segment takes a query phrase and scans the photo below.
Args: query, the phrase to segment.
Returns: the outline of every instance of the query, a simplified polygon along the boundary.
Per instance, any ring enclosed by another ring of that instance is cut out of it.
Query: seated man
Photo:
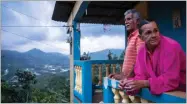
[[[141,47],[137,56],[136,62],[134,70],[135,75],[133,78],[125,79],[121,80],[119,86],[122,90],[125,89],[129,95],[133,95],[137,93],[139,89],[148,87],[149,88],[151,93],[154,94],[160,94],[164,92],[175,90],[179,90],[187,92],[186,91],[186,56],[179,43],[172,39],[167,37],[160,34],[159,31],[158,27],[155,21],[141,21],[140,24],[139,31],[141,39],[145,41],[145,44]]]

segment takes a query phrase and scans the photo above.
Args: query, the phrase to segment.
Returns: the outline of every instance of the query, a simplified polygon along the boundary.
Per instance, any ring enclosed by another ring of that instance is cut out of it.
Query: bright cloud
[[[65,42],[68,35],[67,33],[66,35],[66,28],[62,27],[3,27],[2,29],[9,31],[10,33],[4,31],[2,33],[2,49],[14,50],[18,51],[23,52],[27,51],[33,48],[37,48],[43,51],[48,52],[58,52],[69,55],[69,44]],[[21,1],[11,2],[5,1],[7,2],[2,2],[2,4],[10,8],[6,8],[2,6],[2,25],[5,26],[61,26],[66,24],[67,23],[58,22],[54,21],[51,19],[55,4],[55,1]],[[122,26],[111,26],[111,31],[105,32],[103,32],[103,25],[98,25],[82,24],[81,31],[81,53],[85,51],[86,52],[93,52],[98,51],[109,48],[118,49],[124,49],[125,44],[124,39],[124,27]],[[21,36],[18,36],[12,34],[10,34],[15,33]],[[30,15],[26,16],[22,14]],[[23,37],[27,37],[29,39],[27,39]],[[13,11],[15,10],[18,11],[18,12]],[[22,13],[17,13],[20,12]]]
[[[116,35],[112,36],[102,35],[104,36],[98,37],[85,37],[81,39],[81,54],[83,54],[83,52],[93,52],[100,51],[106,49],[124,49],[125,45],[125,40],[124,42],[125,38],[124,37]]]

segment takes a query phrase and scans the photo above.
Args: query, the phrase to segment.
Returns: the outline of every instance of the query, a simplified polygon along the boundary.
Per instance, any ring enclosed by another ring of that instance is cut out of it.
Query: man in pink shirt
[[[139,32],[141,37],[145,42],[145,44],[141,47],[137,56],[136,63],[134,70],[135,76],[132,78],[125,79],[120,82],[119,86],[122,90],[124,89],[126,90],[128,95],[133,95],[137,93],[142,88],[149,88],[151,93],[156,95],[161,94],[168,91],[177,90],[185,91],[186,93],[186,55],[184,51],[182,49],[179,43],[172,39],[164,36],[160,34],[158,27],[155,21],[144,21],[140,23],[140,27]]]
[[[144,43],[139,37],[138,25],[140,20],[141,20],[141,16],[140,16],[139,12],[138,12],[134,9],[129,9],[131,10],[127,10],[124,14],[125,18],[124,18],[126,30],[127,30],[127,37],[128,37],[126,50],[125,51],[124,60],[122,69],[122,73],[118,74],[111,74],[107,77],[112,78],[113,78],[117,80],[123,79],[125,77],[127,78],[133,75],[133,68],[135,64],[136,60],[136,57],[139,50],[140,46]]]
[[[131,10],[127,10],[124,14],[124,17],[125,25],[127,32],[127,36],[128,40],[127,41],[127,45],[124,56],[124,60],[122,70],[122,72],[120,73],[111,74],[107,77],[112,78],[118,80],[120,80],[124,78],[127,78],[133,76],[133,71],[136,60],[137,54],[140,48],[144,42],[140,39],[139,35],[138,26],[139,22],[141,19],[140,13],[138,12],[134,9],[129,9]],[[140,98],[131,96],[130,98],[130,100],[128,96],[124,95],[127,99],[127,103],[132,101],[132,102],[136,103],[140,102]],[[137,100],[132,100],[132,99],[136,99]]]

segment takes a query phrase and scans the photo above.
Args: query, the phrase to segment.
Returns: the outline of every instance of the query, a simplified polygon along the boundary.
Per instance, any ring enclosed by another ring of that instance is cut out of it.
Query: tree
[[[32,84],[35,84],[36,83],[35,74],[30,73],[32,72],[27,71],[17,70],[16,75],[15,73],[16,77],[15,77],[12,82],[10,79],[10,82],[4,81],[6,80],[1,80],[2,83],[1,87],[2,91],[2,102],[7,103],[13,103],[17,102],[19,103],[30,102],[31,100],[31,92]]]
[[[68,78],[61,76],[51,75],[53,76],[49,76],[45,79],[47,79],[47,82],[45,82],[46,86],[42,88],[35,88],[31,91],[33,91],[32,96],[32,102],[35,103],[66,103],[70,102],[70,83]],[[38,83],[41,87],[43,84],[42,82],[42,84]]]
[[[113,59],[112,56],[113,53],[109,50],[108,55],[108,60],[112,60]],[[109,65],[109,73],[111,73],[111,65]],[[105,73],[106,73],[106,70],[102,71]]]
[[[31,95],[32,91],[32,88],[31,88],[33,84],[35,84],[37,82],[36,79],[36,75],[32,73],[29,71],[16,70],[18,71],[14,74],[17,76],[18,82],[18,87],[21,87],[21,89],[20,89],[22,93],[21,95],[25,95],[25,94],[27,95],[22,97],[25,98],[25,102],[30,102],[31,101],[31,97],[32,93]]]
[[[44,80],[45,79],[47,79],[45,83],[38,83],[40,86],[44,86],[40,88],[39,88],[35,86],[32,86],[36,83],[35,74],[32,73],[28,71],[17,70],[16,75],[9,83],[7,81],[3,80],[1,80],[1,89],[2,93],[1,100],[2,103],[22,103],[26,102],[39,103],[66,103],[70,102],[70,81],[68,78],[60,76],[53,75],[51,76],[45,76]],[[46,84],[46,86],[43,85]],[[43,80],[43,77],[42,78]]]
[[[81,60],[90,60],[91,58],[90,53],[89,55],[89,51],[88,53],[84,52],[80,59]]]
[[[69,80],[64,77],[59,76],[55,76],[49,81],[48,88],[49,88],[51,92],[55,92],[58,96],[58,101],[57,99],[58,103],[63,103],[64,102],[65,103],[70,102],[70,98],[69,100],[70,96],[70,84]]]
[[[124,57],[125,51],[124,49],[119,58],[120,60],[124,60]]]
[[[118,60],[118,58],[116,54],[115,53],[112,59],[114,60]]]
[[[47,89],[42,89],[34,88],[33,90],[32,88],[32,93],[33,91],[32,96],[33,94],[32,98],[32,102],[35,103],[57,103],[58,101],[57,102],[58,96],[55,92],[53,92]]]
[[[89,51],[87,54],[87,59],[90,60],[91,60],[91,57]]]
[[[12,103],[19,102],[20,101],[18,95],[17,97],[18,94],[12,86],[11,87],[9,83],[8,85],[8,82],[2,79],[1,82],[1,92],[2,90],[1,95],[1,103]]]
[[[109,51],[108,56],[108,60],[112,60],[112,54],[110,50]]]

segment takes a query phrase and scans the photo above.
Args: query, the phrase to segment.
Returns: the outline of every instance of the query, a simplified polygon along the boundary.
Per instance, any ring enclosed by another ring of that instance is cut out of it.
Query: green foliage
[[[109,49],[108,56],[108,60],[112,60],[112,56],[113,52],[112,54],[110,50]]]
[[[17,94],[19,94],[15,91],[16,90],[12,88],[6,81],[2,80],[1,81],[1,102],[4,103],[10,103],[17,102],[20,100],[17,98]]]
[[[39,88],[35,88],[34,87],[33,92],[32,102],[45,103],[65,103],[70,102],[70,87],[69,82],[70,84],[69,80],[66,80],[68,79],[60,76],[52,76],[47,79],[48,83],[46,83],[47,85],[42,88],[38,89]]]
[[[32,92],[33,92],[32,102],[34,103],[38,102],[36,103],[52,103],[57,102],[57,98],[56,100],[57,96],[58,98],[57,94],[51,92],[45,89],[40,89],[34,88]]]
[[[82,56],[81,54],[80,60],[91,60],[91,56],[90,55],[88,51],[88,53],[84,52]]]
[[[120,60],[124,60],[124,57],[125,51],[124,49],[119,58]]]
[[[24,102],[30,102],[31,100],[32,87],[31,89],[32,85],[36,83],[36,75],[32,73],[29,71],[17,70],[16,74],[14,75],[16,75],[18,79],[17,78],[18,82],[17,84],[20,86],[18,86],[19,90],[20,93],[21,91],[20,97],[21,95],[24,99],[25,98]],[[23,94],[24,96],[22,96]]]
[[[115,53],[112,59],[113,60],[118,60],[118,58],[116,54]]]
[[[53,75],[54,76],[48,76],[40,77],[40,79],[38,79],[38,83],[37,83],[35,74],[32,73],[28,71],[25,71],[17,70],[16,74],[17,78],[18,81],[14,83],[8,83],[7,81],[3,80],[1,80],[1,89],[2,93],[1,100],[2,103],[23,103],[27,102],[38,103],[65,103],[70,102],[70,90],[69,79],[66,78],[61,76],[57,76]],[[41,83],[44,79],[48,79],[45,81],[45,85],[44,87],[44,83]],[[41,88],[35,87],[37,86],[33,84],[38,84],[38,86],[42,86]]]

